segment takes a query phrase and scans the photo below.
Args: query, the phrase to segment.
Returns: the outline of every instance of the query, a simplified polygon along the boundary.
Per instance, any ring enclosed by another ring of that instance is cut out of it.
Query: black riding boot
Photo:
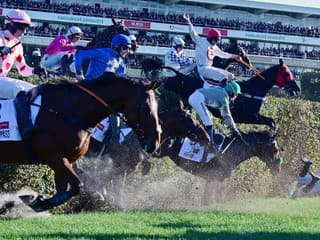
[[[110,123],[109,127],[111,128],[112,134],[110,140],[110,144],[113,145],[119,145],[120,141],[120,128],[119,117],[115,115],[111,115],[109,118],[109,123]]]
[[[207,132],[210,138],[210,143],[209,150],[213,152],[216,152],[217,150],[216,145],[214,139],[214,131],[212,127],[213,126],[206,126],[205,129]]]
[[[17,118],[18,127],[22,138],[22,140],[26,140],[29,136],[30,133],[33,126],[32,122],[30,118],[30,106],[28,102],[26,92],[22,91],[17,94],[14,104],[15,103]]]

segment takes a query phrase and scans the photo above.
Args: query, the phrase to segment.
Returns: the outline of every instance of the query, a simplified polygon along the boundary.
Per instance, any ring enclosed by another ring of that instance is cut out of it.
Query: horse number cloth
[[[179,157],[181,157],[185,159],[197,162],[201,162],[203,158],[205,150],[205,148],[198,143],[193,142],[188,138],[187,137],[185,138],[179,153]]]
[[[91,137],[100,142],[103,142],[105,135],[105,134],[109,127],[109,118],[106,118],[97,124],[92,133]],[[125,137],[133,130],[130,128],[121,128],[119,143],[121,144],[125,139]]]
[[[16,113],[14,104],[14,100],[0,100],[0,141],[21,141],[21,137],[19,131],[16,117]],[[36,106],[31,106],[31,119],[33,124],[34,124],[40,108]],[[35,100],[34,102],[40,105],[41,103],[41,96],[38,96]]]

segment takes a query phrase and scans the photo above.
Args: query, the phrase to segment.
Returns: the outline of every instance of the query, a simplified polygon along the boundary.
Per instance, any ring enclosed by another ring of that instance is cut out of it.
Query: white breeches
[[[226,80],[231,81],[233,78],[234,80],[234,75],[231,73],[223,69],[217,68],[210,66],[200,66],[202,67],[198,67],[198,72],[200,76],[201,76],[203,80],[207,79],[211,79],[217,81],[221,81],[224,79],[228,79]],[[204,87],[206,87],[205,84]]]
[[[205,104],[205,99],[204,95],[200,92],[196,90],[193,94],[190,95],[188,101],[189,103],[193,108],[199,116],[205,126],[212,126],[213,124],[212,120],[212,116]]]
[[[28,91],[33,88],[37,86],[25,81],[20,80],[7,77],[0,77],[0,98],[6,99],[10,99],[15,98],[17,94],[21,91]]]
[[[57,70],[61,67],[61,62],[62,58],[66,55],[71,55],[71,53],[61,52],[59,53],[50,55],[46,54],[43,56],[42,61],[41,61],[43,65],[49,72],[53,72]]]
[[[307,176],[301,177],[297,177],[296,181],[300,184],[305,185],[309,184],[310,183],[311,183],[312,178],[310,174],[305,175]],[[319,193],[320,191],[320,181],[318,181],[312,188],[308,194],[312,194]],[[301,194],[301,195],[305,195],[302,191]],[[318,177],[320,173],[317,173]]]

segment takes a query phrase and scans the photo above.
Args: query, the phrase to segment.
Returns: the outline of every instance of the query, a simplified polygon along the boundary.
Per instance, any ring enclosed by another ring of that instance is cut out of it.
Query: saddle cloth
[[[205,147],[201,146],[199,143],[193,142],[188,138],[186,137],[184,140],[184,141],[179,152],[179,157],[181,157],[185,159],[197,162],[201,162],[203,158],[205,150]]]
[[[107,117],[99,123],[97,124],[92,133],[91,137],[100,142],[103,142],[105,135],[105,134],[108,129],[110,125],[109,120],[109,118]],[[125,139],[125,137],[133,130],[130,128],[121,128],[120,131],[120,136],[119,143],[121,144]]]
[[[14,106],[14,101],[15,100],[12,99],[8,100],[0,100],[0,141],[21,141],[21,136],[19,132],[16,115],[15,104]],[[31,105],[31,119],[33,124],[35,124],[35,120],[38,114],[40,107]],[[41,104],[41,96],[38,96],[33,102],[39,105]]]
[[[188,138],[186,136],[179,152],[179,157],[181,157],[185,159],[197,162],[208,162],[216,156],[212,153],[207,154],[206,160],[205,158],[204,160],[205,147],[200,145],[199,143],[193,142]],[[222,133],[217,132],[214,136],[215,143],[217,144],[218,151],[221,151],[224,143],[225,137]]]

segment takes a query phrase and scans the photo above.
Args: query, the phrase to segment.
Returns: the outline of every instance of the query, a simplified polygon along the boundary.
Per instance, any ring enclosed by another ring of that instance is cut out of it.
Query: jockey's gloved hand
[[[233,133],[233,137],[235,137],[241,140],[245,145],[249,146],[250,144],[245,140],[243,136],[239,130],[234,130]]]
[[[35,66],[33,72],[35,74],[39,76],[46,76],[47,74],[46,70],[44,68],[40,66]]]
[[[77,45],[76,47],[75,45],[75,49],[78,50],[87,50],[88,48],[84,46]]]
[[[9,47],[0,47],[0,52],[2,56],[3,56],[7,55],[11,53],[11,48]]]
[[[85,79],[85,78],[83,74],[83,72],[78,73],[76,74],[76,78],[80,81],[86,80]]]

